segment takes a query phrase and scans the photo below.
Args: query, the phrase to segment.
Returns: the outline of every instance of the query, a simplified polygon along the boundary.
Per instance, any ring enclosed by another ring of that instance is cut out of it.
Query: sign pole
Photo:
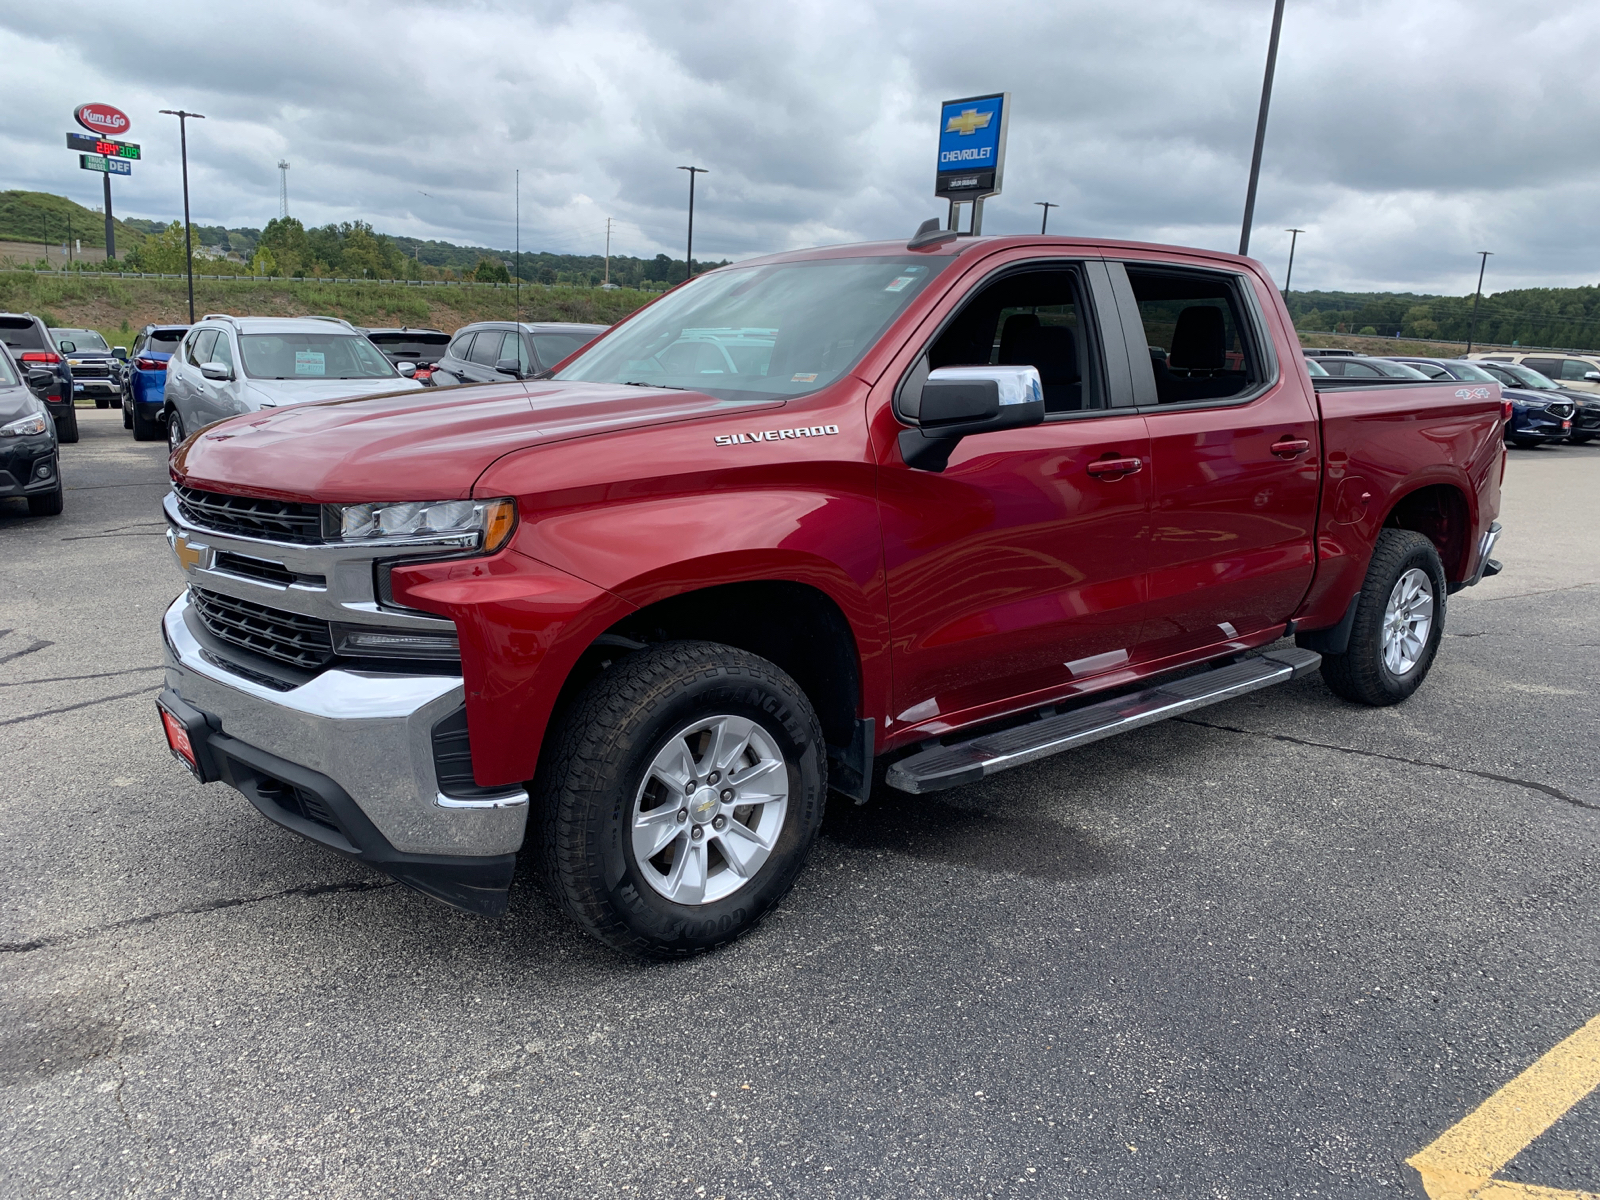
[[[107,261],[115,260],[116,254],[110,176],[109,171],[103,176],[104,190],[105,242],[105,256]]]

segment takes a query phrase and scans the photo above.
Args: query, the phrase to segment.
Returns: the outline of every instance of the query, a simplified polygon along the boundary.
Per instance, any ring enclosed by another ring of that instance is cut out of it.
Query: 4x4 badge
[[[720,435],[715,438],[715,444],[719,446],[727,446],[767,441],[776,441],[802,437],[812,437],[838,435],[841,429],[835,424],[828,425],[759,431],[729,435]]]

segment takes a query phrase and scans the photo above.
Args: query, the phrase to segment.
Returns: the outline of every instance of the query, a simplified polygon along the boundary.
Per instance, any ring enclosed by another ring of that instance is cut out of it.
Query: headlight
[[[0,426],[0,436],[12,437],[41,434],[47,431],[49,418],[44,414],[33,414]]]
[[[347,542],[402,540],[411,541],[423,540],[464,548],[480,548],[491,553],[504,545],[515,525],[515,502],[507,498],[485,501],[463,500],[378,503],[325,506],[325,535]]]

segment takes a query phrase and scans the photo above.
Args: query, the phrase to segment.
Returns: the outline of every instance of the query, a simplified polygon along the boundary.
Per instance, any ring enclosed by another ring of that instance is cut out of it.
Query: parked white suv
[[[337,318],[285,318],[239,317],[211,314],[194,324],[167,364],[164,412],[170,446],[176,447],[188,434],[227,417],[258,410],[313,401],[423,389],[422,384],[405,376],[358,329]]]
[[[1583,355],[1552,351],[1530,351],[1524,352],[1488,351],[1472,353],[1470,359],[1519,364],[1545,375],[1563,388],[1600,394],[1600,356],[1589,354]]]

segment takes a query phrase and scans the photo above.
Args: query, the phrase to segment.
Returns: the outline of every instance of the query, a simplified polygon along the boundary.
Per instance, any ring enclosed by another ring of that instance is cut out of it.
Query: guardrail
[[[285,277],[239,274],[215,275],[196,273],[195,280],[260,282],[362,284],[386,286],[482,288],[515,290],[515,282],[484,282],[472,280],[422,280],[332,277],[320,276]],[[116,272],[72,270],[38,270],[16,267],[0,267],[0,274],[21,274],[35,277],[44,276],[61,279],[78,278],[112,278],[185,280],[189,277],[183,273]],[[665,289],[636,287],[604,289],[602,285],[580,284],[548,284],[523,280],[523,289],[540,289],[568,288],[588,290],[636,290],[654,294]]]

